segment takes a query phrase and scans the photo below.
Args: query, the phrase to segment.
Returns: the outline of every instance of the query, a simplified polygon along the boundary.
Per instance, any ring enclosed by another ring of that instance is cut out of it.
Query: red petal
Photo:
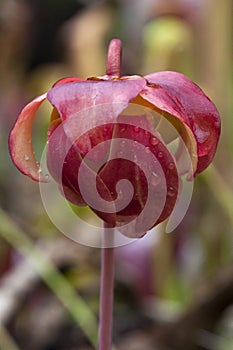
[[[105,123],[113,122],[123,109],[127,107],[128,103],[139,94],[141,90],[145,87],[146,83],[145,79],[141,77],[134,77],[126,80],[98,81],[87,81],[60,85],[53,88],[48,92],[48,100],[55,106],[63,120],[75,116],[79,112],[97,105],[105,105],[101,112],[102,116],[97,117],[101,118],[102,124]],[[96,115],[89,116],[88,124],[92,129],[96,124]]]
[[[123,233],[132,237],[139,237],[151,228],[167,218],[171,213],[176,203],[178,192],[178,176],[174,160],[164,144],[154,133],[149,132],[148,121],[145,116],[135,118],[140,126],[135,126],[135,121],[133,116],[121,116],[120,120],[122,123],[115,124],[111,149],[111,155],[109,160],[98,174],[112,195],[114,200],[118,200],[119,206],[123,208],[116,212],[116,218],[119,229]],[[121,201],[125,203],[129,188],[127,184],[123,185],[123,189],[117,193],[117,185],[122,179],[127,179],[133,187],[134,192],[130,201],[126,206],[121,206]],[[120,226],[130,224],[126,228]],[[120,192],[122,192],[122,197],[120,197]],[[134,220],[134,225],[130,225]],[[150,196],[148,194],[149,190]]]
[[[106,148],[102,147],[102,142],[112,138],[112,125],[109,126],[105,125],[99,128],[96,128],[83,135],[74,142],[76,143],[71,143],[64,130],[63,123],[57,121],[53,121],[50,127],[50,131],[48,139],[47,154],[47,164],[50,173],[59,185],[60,191],[66,199],[76,205],[87,205],[95,204],[95,208],[100,208],[99,201],[99,194],[94,191],[96,182],[101,195],[103,204],[103,198],[107,201],[105,206],[112,202],[112,196],[100,177],[96,173],[92,168],[92,166],[98,168],[98,164],[102,163],[107,151]],[[107,221],[113,225],[115,224],[115,214],[114,210],[110,213],[96,210],[98,216]],[[81,163],[82,165],[82,176],[80,181],[79,174]],[[100,148],[94,148],[100,143]],[[84,199],[81,193],[86,194]],[[82,159],[87,155],[87,159]],[[85,199],[89,199],[86,204]],[[87,162],[91,159],[91,163]]]
[[[48,169],[50,173],[57,183],[64,186],[64,192],[67,193],[68,197],[67,199],[73,203],[79,205],[83,205],[85,204],[80,193],[78,186],[76,186],[77,180],[78,169],[81,163],[82,159],[80,153],[76,151],[76,149],[70,142],[67,136],[64,131],[63,125],[60,118],[56,120],[51,122],[48,132],[47,155],[47,163]],[[70,191],[73,192],[71,197]],[[69,192],[66,188],[70,188]]]
[[[35,154],[32,143],[32,128],[34,119],[39,108],[41,104],[47,97],[47,93],[46,93],[36,98],[24,107],[17,119],[15,124],[10,134],[9,141],[9,147],[11,156],[14,163],[19,170],[24,174],[37,181],[42,181],[47,182],[46,178],[40,170],[40,166],[39,162],[35,159]],[[80,78],[72,78],[64,78],[60,80],[54,84],[56,86],[73,82],[79,82],[84,80]]]
[[[33,123],[36,113],[39,108],[41,104],[46,98],[47,94],[45,93],[35,99],[24,107],[19,116],[10,134],[9,141],[9,147],[11,156],[14,163],[19,170],[24,174],[30,177],[34,180],[39,181],[47,181],[39,171],[40,166],[36,159],[32,143],[32,129]]]
[[[164,71],[144,76],[148,80],[148,84],[141,93],[142,98],[148,101],[159,109],[166,112],[180,120],[188,131],[185,142],[192,144],[193,151],[197,150],[197,167],[195,173],[198,173],[202,171],[209,165],[213,158],[215,153],[220,133],[220,119],[219,114],[215,106],[199,87],[182,74],[175,72]],[[192,153],[190,157],[194,157]]]

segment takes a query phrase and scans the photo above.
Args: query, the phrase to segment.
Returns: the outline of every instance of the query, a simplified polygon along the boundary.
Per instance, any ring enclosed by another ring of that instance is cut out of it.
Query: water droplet
[[[148,135],[149,133],[146,129],[144,132],[145,135]]]
[[[133,144],[134,147],[137,147],[138,143],[137,141],[134,141]]]
[[[123,191],[121,189],[118,193],[118,197],[119,199],[123,197]]]
[[[150,153],[150,147],[146,147],[145,150],[146,153]]]
[[[157,173],[153,172],[152,175],[153,175],[151,179],[151,184],[154,186],[156,186],[160,183],[161,179],[159,175]]]
[[[153,137],[150,139],[150,143],[152,146],[156,146],[159,142],[157,138]]]
[[[49,174],[45,174],[44,176],[46,180],[49,180],[50,177]]]
[[[120,145],[121,147],[125,147],[125,140],[121,141]]]
[[[120,157],[123,155],[123,151],[119,151],[118,154],[119,158]]]
[[[161,151],[159,151],[157,155],[159,159],[160,158],[163,158],[163,152]]]
[[[135,125],[134,130],[137,134],[138,133],[140,129],[137,125],[136,127]]]
[[[25,162],[26,161],[28,161],[30,159],[28,155],[24,155]]]
[[[125,128],[121,128],[120,131],[121,132],[123,133],[125,130]]]
[[[168,196],[173,197],[176,193],[176,189],[174,187],[170,186],[168,188],[168,193],[167,191],[168,195]]]
[[[168,169],[172,170],[175,169],[175,164],[172,162],[171,161],[168,165]]]

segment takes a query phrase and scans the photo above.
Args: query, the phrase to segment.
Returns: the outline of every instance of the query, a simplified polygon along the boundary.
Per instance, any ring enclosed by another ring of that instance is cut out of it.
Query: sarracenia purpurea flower
[[[18,117],[10,134],[9,142],[10,154],[15,165],[22,173],[37,181],[46,181],[40,169],[40,165],[35,158],[32,141],[32,125],[38,109],[44,100],[48,100],[53,107],[48,131],[47,160],[48,170],[59,186],[61,192],[69,201],[77,205],[89,205],[98,216],[110,225],[120,227],[131,222],[144,210],[149,192],[152,186],[149,213],[141,217],[144,224],[138,223],[138,230],[134,226],[136,238],[142,235],[148,230],[169,217],[173,210],[179,195],[180,178],[181,174],[178,166],[179,158],[172,154],[155,126],[153,113],[168,121],[175,129],[187,148],[191,161],[192,169],[182,169],[189,172],[189,179],[203,171],[211,162],[215,154],[220,132],[220,117],[215,106],[199,87],[182,74],[170,71],[157,72],[144,76],[120,76],[121,44],[120,40],[114,38],[109,45],[106,75],[84,79],[72,77],[58,80],[48,92],[38,97],[26,105]],[[130,192],[131,200],[123,207],[116,184],[125,179],[129,181],[122,188],[127,191],[131,182]],[[150,110],[152,114],[140,112],[136,115],[125,112],[130,104],[140,107],[140,111]],[[94,174],[97,192],[93,191],[90,180]],[[86,182],[81,184],[79,175],[80,169]],[[153,181],[155,173],[159,179],[163,176],[163,181]],[[102,201],[98,202],[96,198],[96,192]],[[155,159],[145,157],[147,153]],[[142,148],[138,151],[138,144]],[[140,157],[140,162],[135,161]],[[143,158],[141,151],[145,154]]]

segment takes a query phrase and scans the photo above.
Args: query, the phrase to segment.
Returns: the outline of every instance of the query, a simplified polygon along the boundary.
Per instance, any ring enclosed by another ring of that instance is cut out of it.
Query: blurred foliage
[[[172,17],[167,17],[151,21],[145,26],[144,33],[145,60],[144,65],[148,73],[159,70],[173,70],[182,71],[185,75],[193,76],[193,62],[192,58],[193,54],[193,35],[191,26],[185,21]]]
[[[137,259],[139,272],[134,274],[123,258],[116,258],[117,271],[116,280],[116,329],[123,325],[129,330],[145,322],[141,309],[149,303],[151,311],[158,301],[165,302],[166,306],[161,312],[162,317],[174,315],[188,308],[195,299],[198,289],[225,267],[233,263],[233,143],[232,139],[233,127],[232,119],[233,109],[233,50],[232,43],[233,29],[232,24],[233,6],[231,0],[222,1],[202,0],[195,1],[181,0],[165,1],[155,0],[136,1],[117,0],[113,1],[49,0],[0,0],[0,43],[1,47],[0,66],[0,194],[0,277],[2,281],[16,268],[20,261],[18,252],[33,265],[42,279],[62,302],[91,342],[95,344],[96,326],[92,310],[98,312],[98,250],[89,252],[87,260],[67,263],[59,271],[55,264],[45,260],[43,253],[37,250],[38,241],[53,239],[55,243],[61,235],[50,221],[42,205],[38,185],[21,175],[13,166],[9,157],[7,141],[10,130],[21,108],[33,97],[44,92],[58,79],[64,76],[75,75],[82,77],[104,74],[107,43],[112,36],[118,36],[123,41],[123,73],[144,74],[159,70],[177,70],[187,75],[200,85],[215,102],[222,116],[223,130],[218,152],[213,165],[195,180],[192,202],[182,223],[171,235],[160,234],[143,256],[133,254],[133,259]],[[228,350],[233,346],[233,332],[232,314],[229,310],[219,324],[216,335],[207,336],[211,349]],[[0,348],[4,350],[28,350],[27,339],[19,339],[20,326],[16,314],[9,324],[1,326],[0,333],[5,341],[0,340]],[[38,159],[45,145],[50,109],[46,104],[39,110],[34,136]],[[61,334],[59,341],[66,344],[66,350],[74,349],[71,321],[62,328],[64,334],[69,329],[70,344]],[[33,305],[40,303],[42,292],[35,287],[30,293],[35,296],[27,307],[33,310]],[[85,218],[90,213],[85,207],[80,209],[71,208]],[[37,350],[63,349],[51,345]],[[139,285],[150,285],[150,293]],[[82,315],[88,324],[87,328],[80,320]],[[83,349],[88,349],[88,343],[84,342]],[[27,308],[22,313],[26,319]],[[130,246],[127,255],[131,255]],[[79,335],[80,343],[84,339]],[[163,231],[163,225],[158,230]]]

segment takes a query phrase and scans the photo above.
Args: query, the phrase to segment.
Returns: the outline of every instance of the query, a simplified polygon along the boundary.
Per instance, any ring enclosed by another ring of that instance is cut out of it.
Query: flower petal
[[[42,181],[47,182],[46,178],[39,172],[40,166],[36,159],[32,143],[32,127],[35,116],[37,111],[42,103],[47,97],[47,93],[46,93],[36,98],[24,107],[19,116],[10,134],[9,141],[9,147],[12,160],[16,167],[24,174],[37,181]]]
[[[53,87],[48,93],[48,100],[55,106],[59,113],[62,120],[72,117],[82,110],[90,108],[97,105],[106,105],[102,112],[103,123],[113,122],[123,109],[127,107],[128,103],[139,94],[142,89],[146,86],[146,82],[144,78],[137,76],[126,80],[98,81],[94,81],[90,80],[82,82],[65,84]],[[94,127],[96,125],[96,121],[90,117],[88,121],[90,128]]]
[[[92,208],[92,203],[94,203],[96,208],[100,209],[99,200],[101,201],[105,200],[105,207],[110,205],[114,208],[114,204],[111,205],[112,199],[111,193],[98,175],[94,170],[98,165],[102,163],[108,150],[107,144],[103,142],[111,139],[112,133],[112,125],[106,125],[94,129],[83,135],[71,144],[64,130],[63,125],[60,119],[52,122],[49,129],[47,149],[47,161],[48,169],[54,180],[58,183],[61,194],[69,201],[76,205],[88,205]],[[113,225],[115,224],[116,216],[113,209],[111,213],[95,209],[99,217]],[[80,167],[82,167],[81,174],[81,187],[79,177]],[[99,193],[95,191],[97,185]],[[83,198],[81,192],[85,194],[85,198]],[[87,197],[88,203],[84,202]],[[102,200],[100,197],[101,192]],[[101,147],[96,147],[98,145]]]
[[[183,123],[183,132],[185,126],[186,130],[184,135],[184,140],[191,152],[191,157],[195,157],[194,153],[196,147],[197,157],[197,164],[194,170],[196,174],[201,172],[209,165],[213,158],[215,153],[220,133],[220,118],[217,110],[215,106],[199,87],[182,74],[176,72],[164,71],[145,76],[148,82],[148,84],[141,93],[142,98],[148,101],[162,111],[176,118]],[[165,114],[165,117],[170,117]]]
[[[102,168],[99,175],[115,200],[119,200],[119,206],[121,206],[121,201],[125,202],[129,193],[129,182],[133,187],[134,191],[128,204],[122,207],[122,209],[116,212],[116,217],[118,229],[123,233],[131,237],[140,237],[149,229],[167,218],[171,213],[176,203],[179,188],[178,175],[174,160],[164,143],[158,138],[154,132],[150,132],[150,123],[144,115],[140,117],[128,116],[121,115],[114,127],[110,158]],[[128,181],[120,191],[117,187],[123,179]],[[140,127],[135,124],[136,118]],[[122,229],[121,225],[128,225]]]

